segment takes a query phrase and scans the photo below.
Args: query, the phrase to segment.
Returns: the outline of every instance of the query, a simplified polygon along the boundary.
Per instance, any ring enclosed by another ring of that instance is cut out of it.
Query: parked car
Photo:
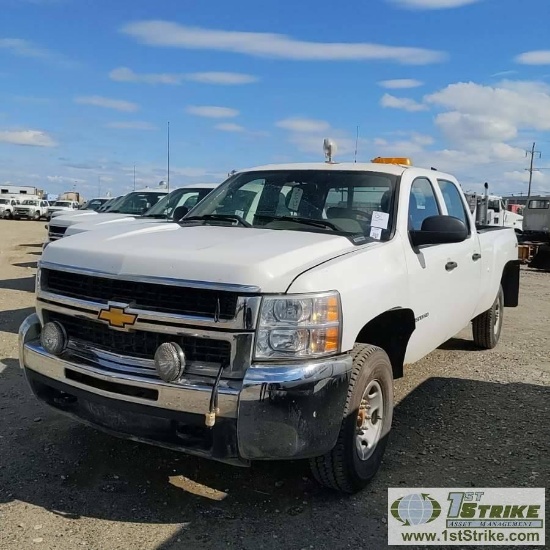
[[[471,322],[476,346],[487,349],[497,345],[503,326],[503,308],[518,305],[519,271],[516,235],[512,228],[493,227],[478,231],[458,182],[451,174],[412,166],[406,159],[378,159],[372,163],[317,163],[262,166],[235,173],[176,224],[93,230],[52,243],[44,251],[37,277],[37,312],[26,319],[20,329],[20,361],[29,385],[37,398],[62,412],[112,434],[242,466],[257,460],[309,459],[313,476],[322,484],[339,491],[354,492],[364,488],[380,466],[392,424],[394,379],[403,376],[404,366],[420,360]]]
[[[57,216],[50,222],[48,230],[48,242],[51,242],[64,236],[67,228],[84,220],[93,219],[95,224],[101,221],[116,220],[127,218],[134,218],[143,214],[157,203],[161,199],[169,193],[164,189],[146,189],[141,191],[130,192],[126,195],[114,206],[109,207],[107,211],[101,212],[87,211],[69,215]]]
[[[14,210],[19,203],[19,201],[15,199],[11,198],[0,198],[0,218],[12,218]]]
[[[47,200],[37,199],[25,199],[15,207],[13,215],[15,219],[25,218],[38,221],[42,218],[47,218],[49,207]]]
[[[53,206],[48,207],[48,218],[50,218],[56,213],[62,212],[65,213],[71,211],[79,210],[79,203],[75,201],[56,201]]]
[[[134,217],[113,218],[105,219],[89,218],[85,221],[78,220],[78,223],[69,226],[64,235],[66,237],[76,234],[92,230],[97,230],[113,226],[113,224],[117,224],[117,227],[126,228],[131,227],[135,228],[144,224],[172,222],[179,221],[186,213],[211,192],[220,185],[218,184],[193,184],[188,186],[176,189],[162,199],[142,216]]]
[[[87,201],[83,203],[80,207],[79,211],[99,211],[101,207],[111,200],[110,198],[100,197],[102,198],[94,198]]]

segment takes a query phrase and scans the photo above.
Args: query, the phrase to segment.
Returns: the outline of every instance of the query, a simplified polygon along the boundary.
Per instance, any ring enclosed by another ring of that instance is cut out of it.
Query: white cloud
[[[48,133],[38,130],[27,129],[25,130],[6,130],[0,131],[0,142],[2,142],[17,145],[43,147],[53,147],[58,146],[56,142]]]
[[[281,34],[215,30],[181,25],[170,21],[154,20],[135,21],[122,27],[122,32],[133,37],[140,42],[151,46],[224,51],[260,57],[308,61],[350,61],[381,60],[413,65],[421,65],[443,61],[447,57],[445,53],[428,49],[412,47],[401,47],[367,43],[328,43],[303,41]]]
[[[296,117],[292,117],[277,122],[275,126],[295,132],[304,132],[308,133],[313,132],[321,132],[328,131],[331,126],[327,121],[312,119]]]
[[[427,110],[427,106],[409,98],[399,98],[387,93],[380,99],[380,106],[387,108],[391,108],[405,110],[411,112],[415,112],[420,111]]]
[[[240,85],[252,83],[258,81],[258,78],[248,74],[228,72],[202,72],[185,74],[181,73],[145,73],[139,74],[127,67],[118,67],[109,72],[109,76],[113,81],[152,84],[180,85],[185,81],[189,81],[215,85]]]
[[[95,106],[112,109],[125,112],[133,112],[138,110],[139,106],[135,103],[127,101],[108,98],[100,96],[82,96],[74,99],[75,103]]]
[[[483,0],[390,0],[394,3],[408,8],[417,9],[429,9],[433,10],[455,8],[473,4]]]
[[[208,118],[231,118],[235,117],[239,115],[239,111],[235,109],[225,107],[213,106],[186,106],[186,112],[193,115]]]
[[[191,73],[186,75],[187,80],[201,83],[217,85],[240,85],[253,83],[259,80],[256,76],[241,73],[225,72],[200,72],[198,73]]]
[[[418,80],[412,79],[393,79],[391,80],[385,80],[377,83],[382,87],[388,89],[407,89],[419,87],[423,85],[424,83]]]
[[[228,132],[241,133],[246,131],[246,129],[242,126],[238,124],[232,123],[221,123],[216,125],[215,124],[215,129],[222,131]]]
[[[75,63],[62,54],[53,51],[37,45],[30,41],[17,38],[0,38],[0,50],[5,50],[17,56],[37,59],[62,66],[69,67],[75,66]]]
[[[106,127],[116,129],[144,130],[156,130],[157,128],[156,126],[150,123],[143,121],[127,121],[125,122],[112,122],[107,124]]]
[[[185,75],[180,74],[157,73],[145,74],[137,74],[132,69],[125,67],[120,67],[110,71],[109,76],[112,80],[120,82],[132,82],[136,83],[159,84],[180,85]]]
[[[540,50],[536,51],[525,52],[515,57],[515,62],[526,65],[550,65],[550,50]]]
[[[434,122],[451,142],[477,147],[480,141],[507,141],[513,139],[517,136],[517,129],[514,124],[506,120],[480,115],[473,115],[466,113],[462,113],[455,111],[438,114]]]
[[[470,125],[474,117],[478,117],[480,125],[489,118],[494,125],[502,120],[503,126],[512,125],[516,127],[546,131],[550,130],[550,86],[543,83],[523,81],[505,81],[495,86],[485,86],[471,82],[467,83],[458,83],[450,85],[436,93],[427,96],[424,101],[461,113],[470,115],[469,121]]]

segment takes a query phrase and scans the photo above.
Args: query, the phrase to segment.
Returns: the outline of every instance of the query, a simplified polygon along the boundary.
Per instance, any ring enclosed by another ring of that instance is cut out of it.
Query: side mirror
[[[175,209],[173,216],[174,221],[178,221],[184,217],[189,211],[189,208],[186,206],[180,206]]]
[[[450,216],[439,215],[426,218],[423,222],[420,231],[413,230],[409,231],[412,244],[416,247],[423,245],[445,244],[463,242],[468,238],[468,229],[464,222],[456,217]]]

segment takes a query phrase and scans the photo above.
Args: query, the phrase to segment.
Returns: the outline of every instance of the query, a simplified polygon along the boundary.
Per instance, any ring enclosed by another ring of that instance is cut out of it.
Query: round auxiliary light
[[[49,353],[53,355],[60,355],[66,348],[68,341],[66,332],[63,326],[59,323],[54,321],[55,322],[48,322],[43,326],[41,334],[41,343],[43,348]]]
[[[185,355],[182,349],[177,343],[167,342],[160,345],[157,349],[154,357],[155,367],[160,377],[167,382],[173,382],[178,380],[183,374],[185,367]]]

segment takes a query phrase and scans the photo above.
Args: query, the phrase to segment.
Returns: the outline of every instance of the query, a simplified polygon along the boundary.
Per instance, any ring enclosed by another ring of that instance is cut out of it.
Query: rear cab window
[[[467,226],[470,235],[471,228],[470,225],[470,218],[467,212],[467,209],[462,197],[461,193],[454,183],[446,180],[439,179],[438,184],[444,200],[448,215],[460,219]]]

